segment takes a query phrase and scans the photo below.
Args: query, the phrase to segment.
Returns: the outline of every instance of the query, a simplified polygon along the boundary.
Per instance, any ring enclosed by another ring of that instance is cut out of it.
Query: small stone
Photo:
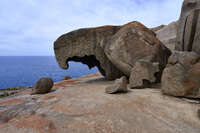
[[[53,80],[50,78],[41,78],[41,79],[37,81],[37,82],[33,88],[32,90],[32,94],[44,94],[50,92],[54,84]]]
[[[64,77],[63,80],[68,80],[72,79],[72,77],[68,75]]]
[[[127,78],[124,76],[119,79],[116,79],[113,85],[109,86],[105,89],[105,92],[109,94],[114,94],[120,92],[127,92],[128,91],[127,88]]]
[[[138,60],[133,68],[132,67],[131,74],[129,79],[130,87],[133,88],[146,88],[151,86],[151,84],[155,83],[158,79],[159,81],[160,76],[158,76],[160,72],[159,67],[159,63],[154,63],[147,61],[143,60],[139,60],[139,62]]]

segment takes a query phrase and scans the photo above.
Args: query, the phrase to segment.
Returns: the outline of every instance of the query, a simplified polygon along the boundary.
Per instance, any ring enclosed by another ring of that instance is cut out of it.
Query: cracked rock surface
[[[199,34],[200,28],[200,19],[199,14],[200,16],[200,1],[198,0],[184,0],[182,7],[181,13],[178,25],[177,40],[176,46],[175,49],[181,51],[192,51],[196,52],[200,54],[200,44],[199,46],[200,38],[200,32]]]

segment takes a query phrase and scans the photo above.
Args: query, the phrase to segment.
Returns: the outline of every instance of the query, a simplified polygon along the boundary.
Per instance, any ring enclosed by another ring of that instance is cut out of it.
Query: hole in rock
[[[151,85],[150,81],[145,79],[143,79],[143,87],[150,87]]]
[[[155,83],[161,83],[162,72],[156,72],[154,75],[154,76],[156,79]]]
[[[91,56],[87,56],[81,57],[75,56],[67,59],[66,63],[68,64],[69,62],[69,69],[68,69],[69,71],[73,69],[73,70],[72,74],[73,73],[72,77],[78,77],[89,74],[98,72],[98,70],[103,74],[105,74],[105,71],[101,68],[100,63],[96,58],[94,55],[89,55]],[[73,76],[74,75],[76,76]]]

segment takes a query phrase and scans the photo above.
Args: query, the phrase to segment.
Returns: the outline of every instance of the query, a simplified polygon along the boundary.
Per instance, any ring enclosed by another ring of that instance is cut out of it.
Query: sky
[[[93,27],[105,25],[122,25],[132,21],[139,21],[148,27],[152,27],[157,26],[163,24],[167,24],[173,21],[178,20],[181,11],[181,7],[183,0],[0,0],[0,56],[54,56],[53,45],[54,41],[61,35],[63,34],[80,28]]]

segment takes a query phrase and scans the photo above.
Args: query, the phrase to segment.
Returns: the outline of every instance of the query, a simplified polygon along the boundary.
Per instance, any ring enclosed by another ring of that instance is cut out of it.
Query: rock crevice
[[[192,0],[184,0],[182,7],[181,15],[180,15],[178,27],[177,36],[177,42],[175,48],[176,50],[183,51],[193,51],[197,53],[200,53],[200,47],[199,45],[195,45],[199,42],[199,28],[200,26],[199,21],[200,5],[200,1]]]

